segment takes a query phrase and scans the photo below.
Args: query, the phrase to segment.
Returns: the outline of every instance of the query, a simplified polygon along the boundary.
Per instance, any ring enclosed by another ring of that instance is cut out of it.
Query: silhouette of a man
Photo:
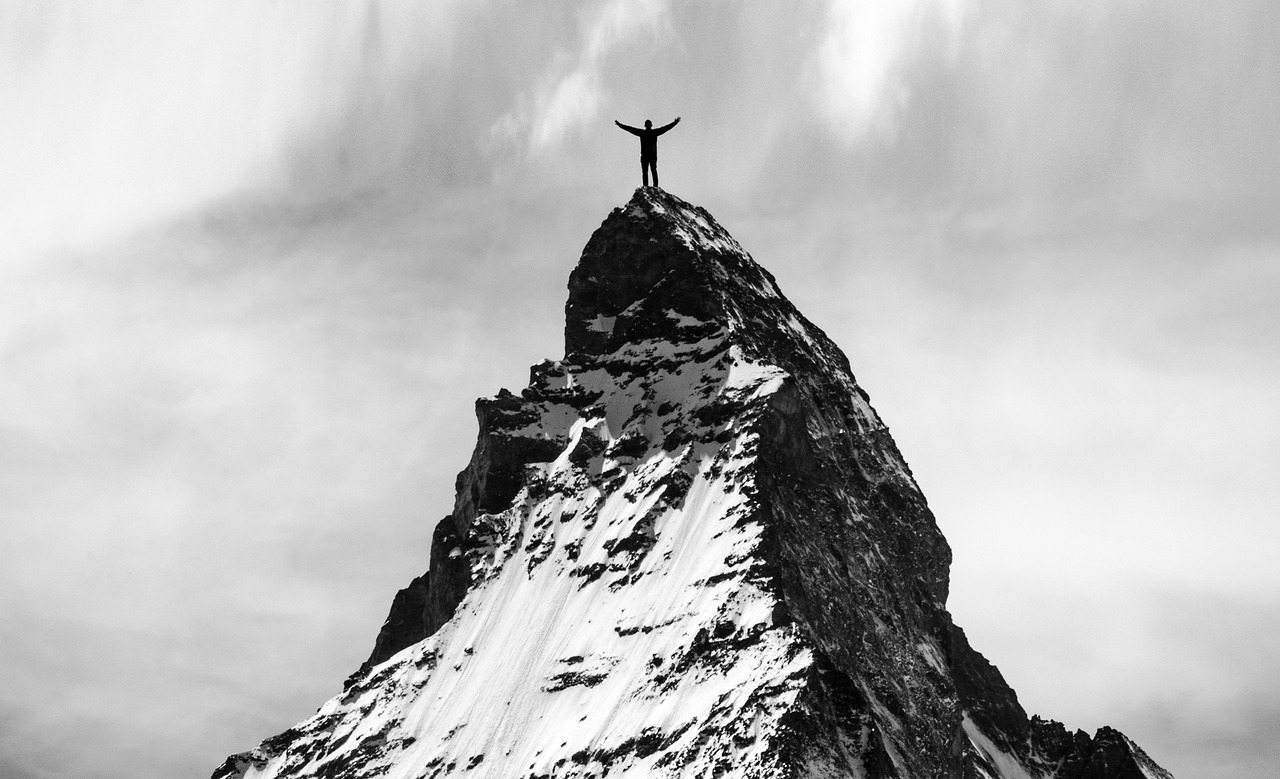
[[[653,174],[653,183],[654,187],[659,187],[658,176],[656,167],[657,159],[657,137],[671,129],[681,120],[678,116],[674,121],[667,125],[654,129],[651,120],[646,120],[644,129],[637,128],[625,125],[615,119],[615,124],[626,131],[640,138],[641,148],[640,162],[641,160],[643,186],[648,186],[648,176],[651,169]]]

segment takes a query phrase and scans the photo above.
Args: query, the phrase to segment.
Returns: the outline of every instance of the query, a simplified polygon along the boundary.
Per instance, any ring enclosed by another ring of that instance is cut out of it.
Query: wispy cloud
[[[824,35],[812,62],[817,108],[835,134],[849,144],[872,136],[891,139],[896,132],[899,116],[912,98],[911,66],[930,44],[943,44],[942,53],[955,49],[964,17],[966,0],[832,0],[827,9]]]
[[[333,104],[323,99],[326,76],[319,61],[326,49],[312,44],[350,27],[342,13],[298,15],[276,5],[268,14],[251,2],[189,7],[166,4],[33,4],[0,11],[0,103],[4,103],[4,131],[0,133],[0,218],[6,222],[6,249],[16,254],[70,241],[84,243],[114,237],[154,218],[173,214],[280,173],[272,164],[279,145]]]
[[[266,4],[246,0],[189,6],[148,0],[131,3],[16,3],[0,7],[0,213],[4,234],[0,266],[61,247],[82,247],[109,240],[249,189],[277,189],[290,179],[293,147],[303,138],[370,108],[362,99],[409,73],[440,64],[450,51],[457,3],[435,0],[429,4],[402,2],[315,4],[293,0]]]
[[[616,50],[644,35],[658,36],[669,30],[671,20],[668,0],[611,0],[599,6],[588,6],[580,21],[580,33],[576,44],[577,52],[558,55],[533,89],[518,96],[515,107],[497,120],[491,128],[491,134],[498,138],[522,144],[533,153],[554,149],[573,134],[599,118],[608,98],[601,71]]]

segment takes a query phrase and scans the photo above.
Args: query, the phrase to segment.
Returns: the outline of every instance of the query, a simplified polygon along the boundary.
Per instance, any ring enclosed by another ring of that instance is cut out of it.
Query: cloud
[[[1270,141],[1280,130],[1280,103],[1270,98],[1280,80],[1280,55],[1267,42],[1280,35],[1280,15],[1272,3],[1254,0],[1212,7],[1186,0],[1030,4],[1007,0],[966,1],[906,0],[902,2],[848,2],[829,5],[805,77],[810,108],[825,133],[806,178],[847,189],[850,178],[866,191],[932,193],[958,197],[1067,203],[1094,196],[1164,199],[1232,211],[1251,210],[1260,222],[1259,197],[1273,203],[1280,179],[1280,148]]]
[[[298,18],[286,12],[262,13],[253,3],[233,3],[181,8],[164,3],[119,4],[33,4],[10,11],[12,24],[0,23],[0,100],[5,106],[5,131],[0,134],[0,217],[17,232],[5,231],[9,252],[106,239],[243,187],[273,170],[272,158],[283,138],[324,111],[323,73],[316,59],[325,50],[311,44],[344,28],[343,20],[316,14]]]
[[[819,44],[812,64],[817,108],[835,135],[850,144],[870,137],[893,140],[899,116],[912,99],[910,67],[915,59],[925,53],[928,45],[938,43],[931,35],[940,31],[949,46],[956,45],[964,16],[964,0],[833,0],[827,8],[826,33]]]
[[[497,120],[490,129],[491,136],[524,144],[531,154],[553,150],[573,134],[598,119],[608,97],[601,71],[615,51],[644,34],[660,35],[670,27],[670,11],[667,0],[612,0],[605,4],[591,7],[581,18],[576,55],[559,55],[542,75],[537,86],[517,97],[516,106]]]
[[[19,3],[0,6],[0,105],[4,105],[0,150],[0,220],[6,226],[2,258],[11,267],[55,248],[86,248],[249,190],[274,190],[290,183],[292,151],[301,138],[354,116],[388,118],[366,99],[411,74],[438,67],[452,50],[456,2],[343,3],[321,6],[298,0],[267,4],[244,0],[183,6],[148,0],[131,3]],[[385,121],[380,145],[404,149],[404,138],[387,145]]]
[[[977,5],[966,17],[963,39],[955,67],[957,79],[943,86],[954,91],[950,140],[956,144],[955,156],[970,188],[1028,196],[1075,197],[1103,192],[1126,192],[1136,197],[1231,203],[1233,209],[1264,192],[1274,197],[1280,154],[1269,140],[1280,127],[1280,107],[1267,97],[1280,81],[1280,58],[1267,43],[1280,33],[1280,17],[1273,4],[1251,0],[1215,7],[1189,1],[1036,5],[998,0]]]
[[[580,67],[558,81],[535,115],[530,137],[530,146],[535,149],[546,149],[557,144],[578,128],[582,127],[598,116],[603,96],[599,77],[593,71]]]

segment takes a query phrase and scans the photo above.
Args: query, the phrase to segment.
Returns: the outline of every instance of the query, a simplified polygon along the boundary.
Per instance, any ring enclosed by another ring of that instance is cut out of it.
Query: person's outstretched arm
[[[658,135],[662,134],[666,132],[672,128],[681,121],[679,116],[674,121],[664,126],[659,128],[655,131]]]
[[[615,124],[622,129],[632,134],[637,136],[641,135],[641,131],[637,128],[625,125],[615,119]]]

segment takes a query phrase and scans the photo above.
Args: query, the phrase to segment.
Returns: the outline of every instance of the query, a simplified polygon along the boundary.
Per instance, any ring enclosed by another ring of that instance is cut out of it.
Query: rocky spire
[[[774,281],[708,213],[660,190],[643,187],[595,231],[569,281],[564,359],[534,366],[528,388],[478,400],[479,438],[470,462],[458,479],[455,506],[435,529],[429,571],[398,594],[368,661],[313,718],[224,763],[214,777],[622,777],[955,777],[1101,779],[1169,776],[1121,734],[1105,727],[1092,737],[1027,715],[997,669],[975,651],[945,609],[950,551],[904,460],[837,347],[785,299]]]

